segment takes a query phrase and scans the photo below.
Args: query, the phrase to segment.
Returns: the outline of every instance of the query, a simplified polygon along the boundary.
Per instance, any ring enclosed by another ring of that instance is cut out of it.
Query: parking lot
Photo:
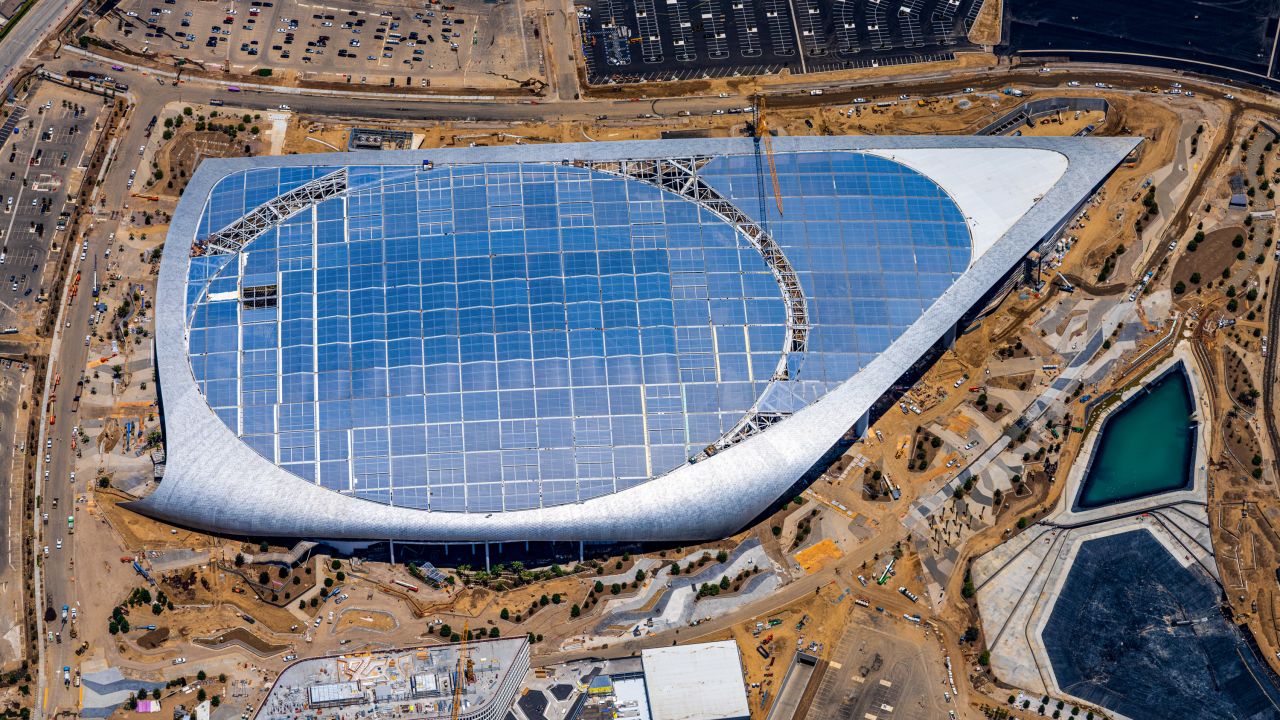
[[[877,0],[628,0],[592,0],[579,8],[579,22],[591,84],[768,73],[786,68],[793,74],[952,58],[954,49],[972,47],[965,38],[982,5],[982,0],[902,0],[894,4]]]
[[[957,709],[953,699],[948,701],[945,670],[936,654],[937,642],[924,636],[920,627],[897,620],[892,614],[855,610],[856,618],[846,631],[831,656],[831,662],[821,682],[809,716],[850,720],[873,718],[881,720],[934,720],[948,717],[948,711]]]
[[[20,327],[31,319],[36,300],[45,289],[42,279],[51,243],[77,242],[65,227],[71,210],[66,200],[79,181],[83,163],[87,160],[86,145],[102,106],[98,97],[43,83],[29,102],[19,104],[23,112],[16,119],[12,114],[3,128],[6,133],[0,159],[0,195],[3,209],[0,220],[3,245],[0,249],[0,326]]]
[[[525,20],[512,5],[485,4],[482,0],[449,0],[409,4],[367,3],[310,3],[297,0],[229,0],[222,2],[179,3],[175,0],[125,0],[94,26],[95,36],[121,44],[133,52],[184,59],[209,69],[223,69],[246,75],[269,68],[274,76],[309,80],[425,87],[433,84],[481,87],[512,87],[519,81],[540,75],[538,41],[524,38]]]

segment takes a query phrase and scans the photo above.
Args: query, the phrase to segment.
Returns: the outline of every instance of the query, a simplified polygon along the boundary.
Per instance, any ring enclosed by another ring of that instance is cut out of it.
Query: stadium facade
[[[1026,273],[1028,255],[1057,234],[1139,141],[1123,138],[825,137],[775,139],[772,162],[748,139],[681,140],[334,154],[205,161],[191,179],[170,227],[159,280],[156,347],[167,458],[165,479],[135,510],[180,524],[234,535],[432,542],[696,540],[732,534],[782,497],[849,432],[862,433],[966,322]]]

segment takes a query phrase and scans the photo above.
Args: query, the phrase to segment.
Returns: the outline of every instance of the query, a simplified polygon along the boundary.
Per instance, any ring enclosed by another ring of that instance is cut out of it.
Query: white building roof
[[[726,720],[749,717],[750,713],[738,649],[735,641],[727,640],[700,644],[643,650],[642,659],[652,720]]]

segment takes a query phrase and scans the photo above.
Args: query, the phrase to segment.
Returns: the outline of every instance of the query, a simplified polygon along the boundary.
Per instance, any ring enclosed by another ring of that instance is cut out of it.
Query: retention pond
[[[1197,426],[1188,377],[1180,362],[1125,402],[1104,420],[1075,505],[1075,510],[1085,510],[1190,487]]]
[[[1280,693],[1274,676],[1245,636],[1221,612],[1222,591],[1206,570],[1194,562],[1184,567],[1146,528],[1086,541],[1081,547],[1042,634],[1058,685],[1069,694],[1136,720],[1203,720],[1209,718],[1232,718],[1238,720],[1274,720],[1280,717]]]

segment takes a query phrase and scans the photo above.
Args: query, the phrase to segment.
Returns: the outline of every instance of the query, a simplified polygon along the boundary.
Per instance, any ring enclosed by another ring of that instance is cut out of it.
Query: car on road
[[[69,686],[71,682],[70,673],[70,666],[64,666],[63,671],[64,685]]]
[[[43,553],[45,556],[49,555],[49,548],[47,545],[43,547]]]
[[[178,665],[186,663],[186,657],[180,657],[173,660],[172,663],[174,665]]]
[[[59,550],[62,548],[62,540],[60,537],[56,542],[56,549]]]
[[[284,656],[282,659],[285,662],[290,662],[297,659],[297,655],[292,653]]]

